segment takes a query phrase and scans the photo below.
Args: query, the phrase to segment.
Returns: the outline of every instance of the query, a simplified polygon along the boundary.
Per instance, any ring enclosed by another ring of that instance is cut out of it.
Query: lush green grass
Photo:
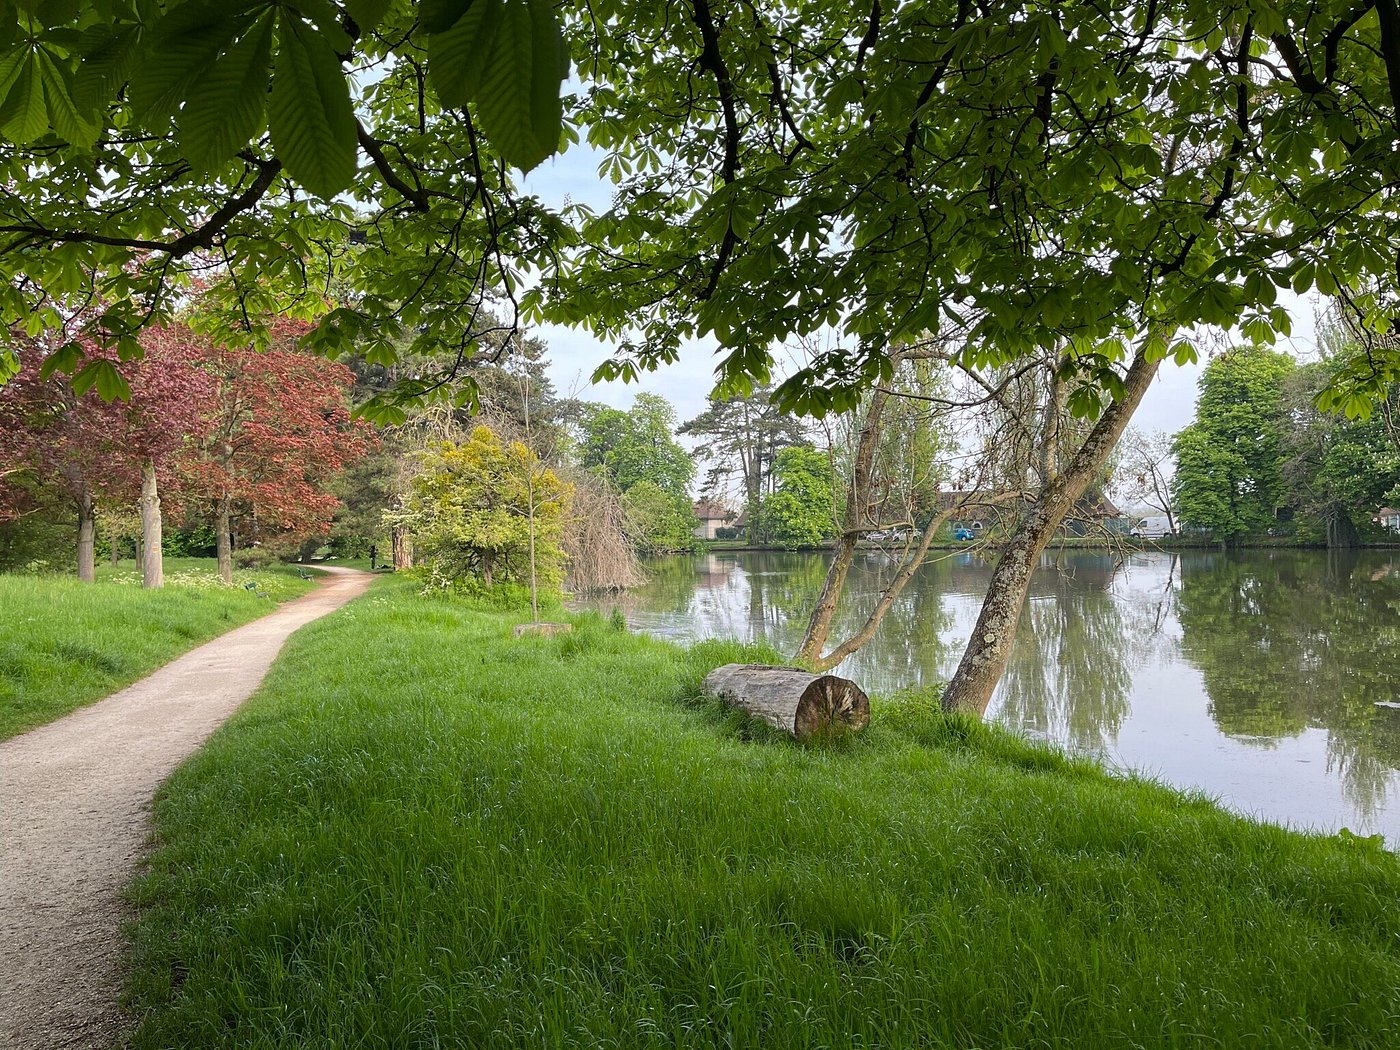
[[[235,588],[219,585],[213,560],[166,559],[166,588],[144,591],[132,562],[100,567],[98,584],[86,585],[66,576],[0,576],[0,740],[47,722],[119,689],[201,642],[270,611],[276,602],[303,593],[316,584],[300,580],[290,567],[237,573]],[[243,589],[251,581],[266,597]]]
[[[711,665],[747,655],[736,646],[706,643],[687,653],[584,617],[572,636],[511,640],[512,616],[415,596],[403,581],[382,581],[371,594],[294,637],[262,690],[164,789],[156,811],[160,847],[134,892],[140,909],[130,1001],[142,1018],[136,1046],[807,1047],[1400,1046],[1400,862],[1369,843],[1307,836],[1253,824],[1154,785],[1118,780],[982,725],[944,718],[918,698],[878,703],[871,730],[846,745],[803,750],[695,699],[697,679]]]

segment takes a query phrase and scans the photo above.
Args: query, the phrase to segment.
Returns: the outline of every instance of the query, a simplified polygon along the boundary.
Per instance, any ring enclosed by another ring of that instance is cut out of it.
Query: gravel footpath
[[[109,1047],[122,1035],[124,1020],[118,1009],[126,914],[122,896],[147,845],[151,799],[159,784],[258,687],[288,636],[301,626],[331,612],[365,591],[373,576],[353,570],[327,568],[332,577],[315,591],[185,654],[138,683],[52,723],[0,743],[0,1049]]]

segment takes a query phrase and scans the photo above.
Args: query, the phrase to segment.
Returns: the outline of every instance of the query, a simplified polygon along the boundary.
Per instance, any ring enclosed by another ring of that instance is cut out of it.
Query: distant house
[[[1373,517],[1373,521],[1385,528],[1395,531],[1400,532],[1400,509],[1388,507],[1382,507]]]
[[[697,539],[708,540],[715,539],[717,530],[735,520],[736,516],[735,512],[713,501],[703,500],[693,504],[693,512],[698,521],[692,533]]]
[[[1123,513],[1107,496],[1100,495],[1097,499],[1080,498],[1065,519],[1061,527],[1067,534],[1080,536],[1106,533],[1125,535],[1131,530],[1132,519]]]

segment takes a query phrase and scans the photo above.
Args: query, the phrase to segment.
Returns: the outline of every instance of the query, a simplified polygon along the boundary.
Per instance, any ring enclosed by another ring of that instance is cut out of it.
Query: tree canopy
[[[814,448],[794,446],[779,450],[774,467],[775,491],[762,501],[762,518],[768,541],[787,547],[814,547],[831,538],[837,529],[836,504],[833,489],[833,467],[828,455]]]
[[[675,410],[665,399],[653,394],[639,393],[628,411],[598,405],[586,410],[581,421],[580,463],[584,468],[598,467],[622,493],[642,482],[648,482],[667,493],[684,497],[695,472],[695,463],[691,456],[674,438],[677,422]]]
[[[477,426],[463,443],[439,442],[420,453],[422,470],[412,481],[412,496],[404,516],[414,530],[420,551],[425,554],[436,577],[446,582],[471,580],[489,587],[501,582],[529,583],[533,558],[539,583],[555,587],[563,577],[563,555],[559,542],[573,490],[540,462],[538,456],[521,442],[504,442],[486,426]]]
[[[0,271],[0,319],[8,325],[63,328],[90,305],[89,335],[134,357],[136,329],[179,309],[181,282],[208,282],[215,329],[237,328],[279,309],[318,319],[308,343],[331,355],[352,347],[387,361],[407,347],[456,349],[452,367],[481,354],[483,311],[531,306],[619,340],[621,354],[600,373],[621,376],[675,358],[685,338],[711,333],[725,352],[721,376],[739,385],[769,376],[775,342],[823,327],[836,333],[831,349],[782,385],[783,406],[817,412],[853,404],[861,388],[888,376],[891,341],[939,327],[949,315],[975,317],[967,357],[989,364],[1047,345],[1061,346],[1074,409],[1087,414],[1120,391],[1129,344],[1189,357],[1171,334],[1193,324],[1241,327],[1247,338],[1266,342],[1289,325],[1275,298],[1281,286],[1342,296],[1370,337],[1389,329],[1396,297],[1400,13],[1394,0],[1164,0],[1112,6],[1081,0],[977,6],[964,0],[859,7],[822,0],[693,0],[676,8],[631,0],[552,5],[544,0],[245,0],[100,0],[85,4],[8,0],[0,5]],[[518,192],[511,178],[580,134],[602,151],[619,193],[600,215],[573,206],[557,213]],[[1332,385],[1332,403],[1360,413],[1400,366],[1391,349],[1356,358]],[[54,364],[115,391],[116,382],[71,341]],[[439,392],[444,375],[405,378],[403,396]],[[578,91],[560,99],[568,52],[577,58]],[[525,270],[543,279],[523,298]]]
[[[1196,420],[1177,435],[1174,446],[1179,464],[1172,482],[1178,514],[1184,523],[1207,529],[1224,543],[1273,526],[1287,501],[1282,470],[1284,433],[1287,425],[1283,393],[1284,381],[1295,370],[1294,360],[1284,354],[1242,347],[1210,361],[1201,378]]]

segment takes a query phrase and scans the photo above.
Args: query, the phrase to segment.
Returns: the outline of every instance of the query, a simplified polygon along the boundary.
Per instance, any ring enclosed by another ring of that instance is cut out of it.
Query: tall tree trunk
[[[142,475],[142,493],[140,499],[140,509],[143,543],[143,587],[153,589],[163,587],[163,558],[162,519],[155,467],[152,459],[148,458],[143,462]]]
[[[95,544],[96,534],[94,502],[90,493],[84,490],[77,501],[78,515],[77,560],[77,572],[79,580],[85,582],[95,582]]]
[[[883,412],[890,395],[884,388],[877,388],[871,395],[857,445],[838,545],[796,657],[799,662],[813,663],[819,659],[827,641],[832,620],[854,557],[864,521],[875,454],[879,443]]]
[[[111,567],[115,569],[119,563],[119,546],[121,538],[114,533],[109,539],[109,563]]]
[[[747,530],[748,542],[750,546],[759,546],[761,539],[759,524],[761,513],[761,477],[756,473],[746,479],[746,510],[748,522]]]
[[[231,501],[227,495],[220,499],[217,509],[215,525],[218,569],[221,578],[225,584],[232,585],[233,579],[231,524]]]
[[[413,564],[412,539],[407,527],[402,525],[393,525],[391,529],[392,564],[396,572],[411,569]]]
[[[1044,549],[1062,520],[1110,455],[1157,372],[1160,361],[1149,361],[1140,349],[1125,377],[1123,396],[1108,407],[1067,466],[1043,491],[1014,531],[991,578],[988,591],[960,665],[948,685],[942,700],[943,709],[983,715],[1007,664],[1033,572]]]

